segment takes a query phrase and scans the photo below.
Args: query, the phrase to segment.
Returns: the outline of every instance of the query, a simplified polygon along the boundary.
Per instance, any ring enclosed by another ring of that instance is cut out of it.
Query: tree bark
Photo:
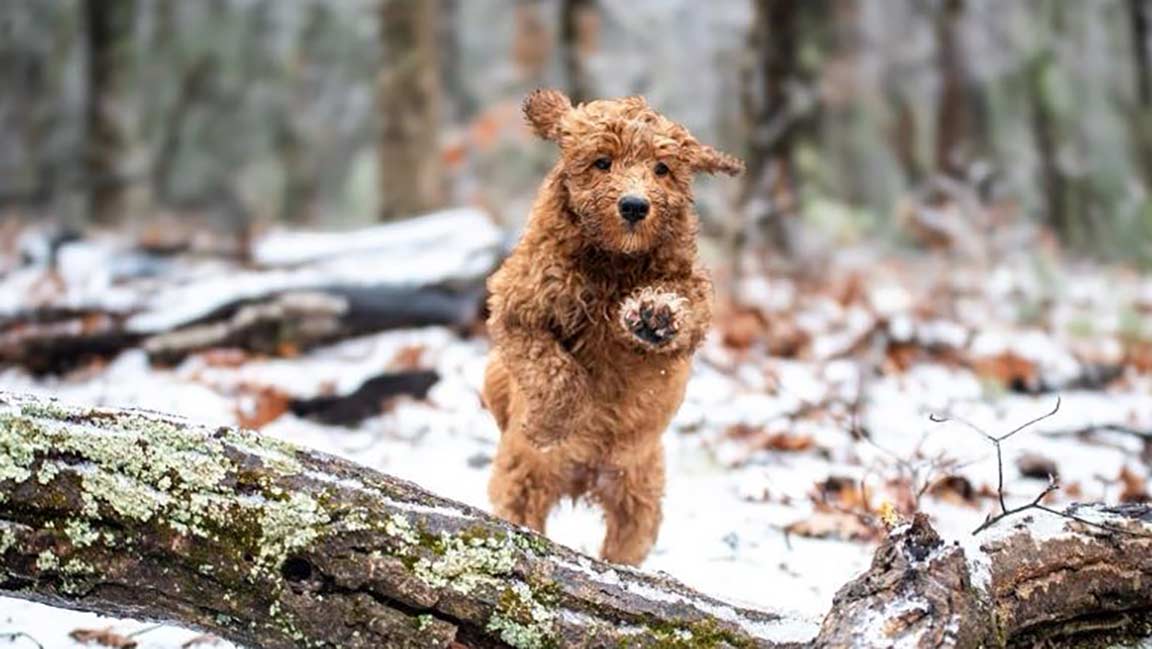
[[[770,613],[741,609],[693,591],[673,579],[596,561],[464,505],[434,496],[408,483],[327,455],[296,448],[249,431],[201,426],[176,418],[144,411],[68,407],[46,399],[0,393],[0,592],[63,607],[172,622],[258,647],[447,647],[454,641],[469,647],[675,647],[1028,646],[1040,640],[1058,646],[1147,635],[1152,599],[1152,507],[1077,507],[1076,516],[1129,532],[1107,531],[1060,519],[1009,518],[987,535],[973,558],[958,546],[945,545],[922,517],[893,531],[880,548],[870,570],[840,591],[817,639],[798,637],[795,624]]]
[[[441,103],[441,84],[437,37],[439,29],[437,1],[415,2],[409,0],[380,0],[380,42],[382,53],[382,64],[377,83],[377,100],[380,113],[381,129],[378,147],[380,200],[380,218],[389,220],[417,215],[437,207],[443,203],[443,177],[438,138]]]
[[[817,639],[816,647],[885,646],[918,647],[1106,647],[1152,634],[1152,587],[1152,505],[1073,506],[1074,515],[1131,533],[1107,531],[1043,512],[1003,521],[984,536],[973,557],[961,546],[945,544],[922,515],[883,542],[867,572],[841,589]]]

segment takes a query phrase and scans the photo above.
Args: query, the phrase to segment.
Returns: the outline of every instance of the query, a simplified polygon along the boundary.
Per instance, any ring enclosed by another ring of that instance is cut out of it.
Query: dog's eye
[[[602,157],[595,160],[594,165],[598,169],[606,171],[610,169],[612,162],[610,158],[606,157]]]
[[[666,164],[662,162],[658,162],[654,168],[654,173],[658,176],[665,176],[669,173],[670,169]]]

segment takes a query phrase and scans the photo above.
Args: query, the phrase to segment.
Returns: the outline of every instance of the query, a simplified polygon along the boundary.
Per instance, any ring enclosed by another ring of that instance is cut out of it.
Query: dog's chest
[[[634,282],[604,282],[587,283],[569,305],[559,306],[564,312],[559,320],[561,324],[558,337],[565,348],[579,359],[605,366],[630,365],[636,361],[631,352],[632,348],[625,343],[626,337],[620,317],[621,304],[636,287]]]

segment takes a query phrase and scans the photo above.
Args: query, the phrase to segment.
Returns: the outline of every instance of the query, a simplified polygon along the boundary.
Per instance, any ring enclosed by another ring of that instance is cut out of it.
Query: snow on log
[[[0,393],[0,592],[58,606],[170,622],[207,631],[252,647],[444,647],[455,641],[469,647],[630,646],[679,646],[782,647],[797,627],[773,614],[739,608],[695,592],[670,578],[601,563],[469,507],[434,496],[416,486],[333,457],[288,446],[249,431],[199,426],[181,419],[143,411],[68,407],[49,400]]]
[[[93,357],[103,357],[142,343],[153,361],[171,363],[210,347],[238,347],[261,353],[293,351],[357,335],[392,328],[437,324],[461,327],[474,323],[482,301],[484,277],[498,264],[502,253],[502,234],[486,215],[471,209],[445,211],[416,219],[341,233],[272,233],[255,243],[254,267],[218,259],[158,257],[124,247],[124,242],[101,239],[68,242],[54,259],[53,266],[31,265],[0,277],[0,364],[16,364],[38,373],[64,371]]]

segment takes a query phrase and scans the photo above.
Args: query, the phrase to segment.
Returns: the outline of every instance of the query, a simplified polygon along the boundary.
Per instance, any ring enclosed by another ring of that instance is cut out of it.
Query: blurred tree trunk
[[[86,176],[84,180],[88,196],[88,213],[91,221],[101,224],[115,223],[121,219],[125,208],[128,178],[126,165],[130,128],[126,97],[130,64],[132,32],[137,9],[136,0],[85,0],[83,7],[86,23],[85,37],[88,91],[85,115],[87,134]]]
[[[794,140],[797,116],[789,90],[799,82],[798,43],[798,15],[805,0],[754,0],[754,20],[750,37],[750,47],[754,64],[743,85],[743,106],[750,136],[747,154],[747,170],[741,195],[741,202],[747,217],[754,223],[763,224],[769,245],[779,254],[790,255],[793,247],[789,229],[798,212],[798,181],[794,157]]]
[[[1145,191],[1152,195],[1152,0],[1128,0],[1129,15],[1132,32],[1134,65],[1133,69],[1137,100],[1137,105],[1133,121],[1135,126],[1136,153],[1144,181]]]
[[[595,90],[585,62],[586,58],[597,49],[600,26],[600,15],[596,0],[561,0],[560,9],[560,32],[559,45],[565,81],[567,85],[567,92],[574,103],[584,102],[595,98]]]
[[[967,63],[967,56],[961,38],[961,28],[966,12],[966,0],[942,0],[934,17],[937,46],[937,63],[940,87],[936,128],[936,167],[938,171],[957,178],[964,177],[967,165],[976,155],[985,152],[986,133],[980,113],[982,101],[981,90],[971,78]]]
[[[1152,109],[1152,43],[1150,39],[1152,35],[1152,3],[1147,0],[1128,0],[1128,5],[1133,37],[1134,70],[1137,93],[1141,106]]]
[[[530,89],[540,87],[544,84],[552,45],[550,32],[541,15],[541,0],[518,0],[515,9],[515,33],[513,39],[512,56],[520,77],[526,87]]]
[[[1053,60],[1051,51],[1045,49],[1026,64],[1025,83],[1030,115],[1030,123],[1039,163],[1042,189],[1049,225],[1063,238],[1070,236],[1071,223],[1067,200],[1068,181],[1058,161],[1058,131],[1047,80]]]
[[[381,202],[380,217],[385,220],[407,217],[439,207],[443,199],[443,177],[438,140],[441,97],[441,83],[437,37],[439,33],[439,3],[434,1],[380,0],[379,10],[382,63],[377,85],[377,99],[380,112],[381,129],[378,147]]]
[[[908,186],[918,187],[924,179],[924,170],[919,154],[917,114],[908,98],[894,78],[889,78],[885,84],[885,97],[893,114],[892,121],[887,135],[892,154],[899,165]]]

